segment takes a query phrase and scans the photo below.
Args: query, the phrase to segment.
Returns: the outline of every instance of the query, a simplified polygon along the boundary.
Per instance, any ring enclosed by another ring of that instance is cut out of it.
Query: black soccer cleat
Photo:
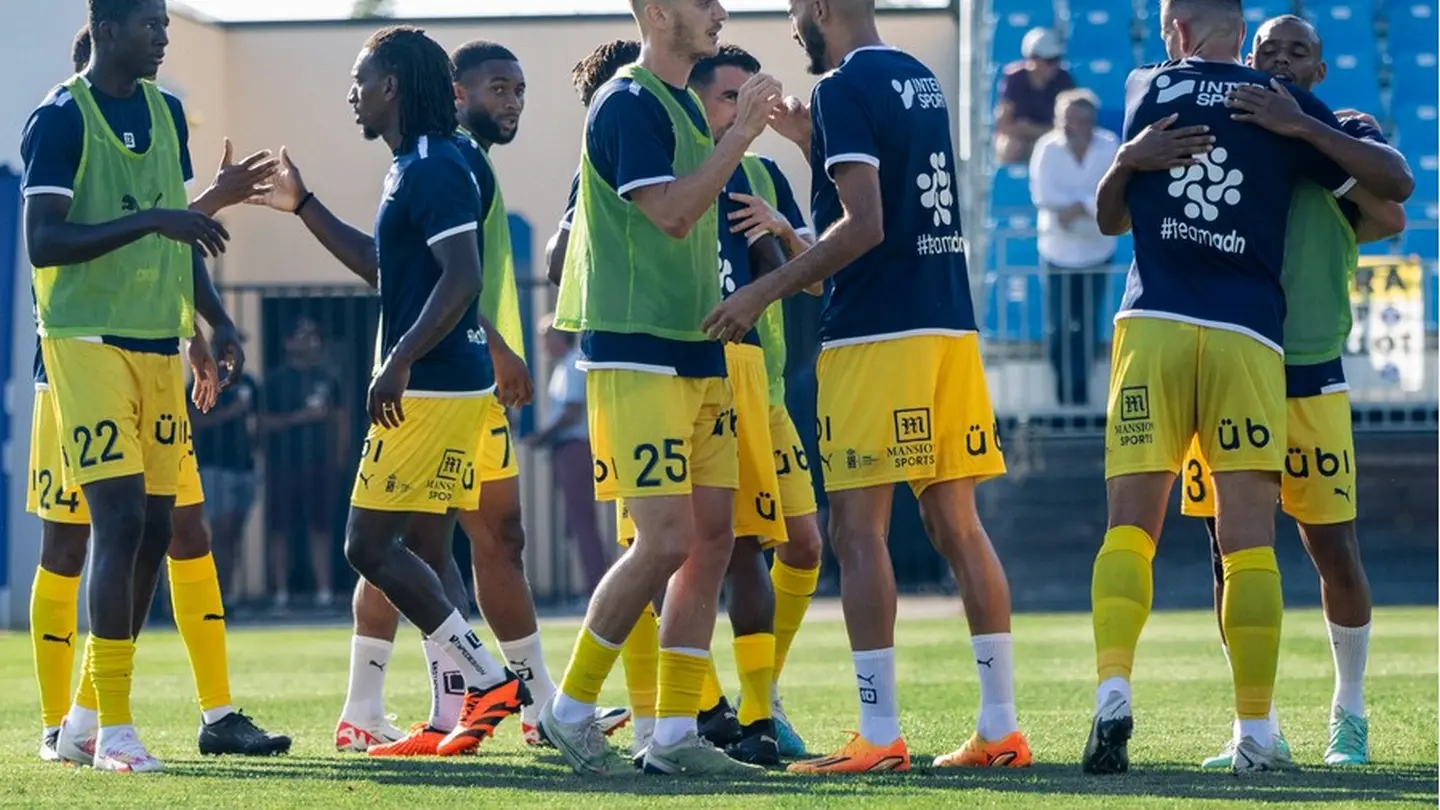
[[[220,756],[229,754],[247,756],[266,756],[284,754],[290,750],[292,740],[287,736],[269,733],[259,727],[241,711],[237,710],[215,722],[201,725],[198,735],[198,747],[202,755]]]
[[[1093,720],[1091,733],[1085,748],[1082,760],[1082,768],[1085,773],[1099,775],[1124,773],[1128,771],[1128,742],[1133,732],[1133,719],[1127,708],[1124,714],[1111,714],[1103,710]]]
[[[699,736],[722,750],[741,741],[743,735],[737,714],[723,695],[718,704],[707,710],[702,710],[697,717],[697,729]]]
[[[773,721],[769,719],[762,719],[743,727],[741,740],[726,748],[726,752],[731,758],[744,763],[763,766],[777,766],[780,762],[778,741]]]

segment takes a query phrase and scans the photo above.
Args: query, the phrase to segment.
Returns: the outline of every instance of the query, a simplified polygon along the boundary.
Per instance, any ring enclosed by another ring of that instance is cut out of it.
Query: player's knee
[[[347,561],[358,574],[373,582],[385,552],[384,544],[389,541],[384,538],[370,537],[352,525],[347,534],[344,546],[344,554]]]
[[[838,521],[832,524],[831,542],[838,563],[843,567],[853,565],[865,565],[878,553],[888,553],[886,547],[888,536],[885,530],[866,524],[848,524],[842,521]]]
[[[146,531],[146,519],[144,503],[138,502],[117,502],[112,509],[99,509],[92,506],[92,523],[95,537],[111,548],[122,549],[132,553],[142,545]]]
[[[813,515],[787,521],[788,542],[776,549],[776,553],[783,562],[792,568],[803,570],[811,570],[820,566],[822,558],[822,541]]]
[[[169,555],[172,559],[181,560],[197,559],[210,553],[211,547],[209,530],[204,518],[203,507],[195,505],[175,509],[172,519],[172,535],[169,541]]]
[[[47,521],[43,523],[40,559],[40,567],[51,573],[68,577],[79,577],[83,571],[87,552],[88,526],[52,523]]]

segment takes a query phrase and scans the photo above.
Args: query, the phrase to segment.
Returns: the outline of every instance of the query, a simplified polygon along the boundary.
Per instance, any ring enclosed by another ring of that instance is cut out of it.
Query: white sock
[[[463,710],[466,687],[465,679],[456,664],[440,645],[428,639],[421,639],[431,686],[431,709],[428,723],[432,728],[447,733],[453,730]]]
[[[235,712],[231,705],[227,704],[210,710],[202,710],[202,714],[203,722],[207,725],[215,723]]]
[[[1277,708],[1272,701],[1268,715],[1266,719],[1271,735],[1277,737],[1282,734]],[[1243,736],[1241,730],[1241,722],[1238,717],[1233,721],[1232,728],[1233,737],[1236,742]]]
[[[458,665],[465,679],[467,687],[487,689],[503,682],[506,678],[504,668],[485,647],[458,611],[453,611],[430,636],[430,640],[440,646],[454,663]]]
[[[384,719],[384,686],[385,674],[393,649],[393,642],[355,634],[352,639],[347,696],[341,718],[361,726],[372,724]]]
[[[1013,685],[1013,646],[1010,632],[972,636],[971,641],[979,675],[981,704],[977,724],[977,731],[984,740],[998,741],[1018,730]]]
[[[770,697],[772,704],[781,700],[780,687],[779,689],[778,681],[772,681],[770,693]]]
[[[1274,737],[1269,718],[1261,718],[1257,719],[1239,719],[1239,736],[1242,738],[1247,736],[1252,738],[1262,745],[1271,745]]]
[[[1358,716],[1364,717],[1363,683],[1368,654],[1369,623],[1359,628],[1345,627],[1326,621],[1332,646],[1335,674],[1335,688],[1332,705]]]
[[[657,721],[655,717],[635,717],[633,720],[633,729],[635,739],[639,740],[648,738],[653,739]]]
[[[98,724],[98,710],[84,708],[76,704],[72,704],[65,721],[65,725],[74,733],[85,733],[96,728]]]
[[[653,744],[662,747],[676,744],[688,734],[698,733],[696,716],[673,716],[656,718],[653,736]]]
[[[1131,685],[1127,679],[1120,677],[1111,677],[1100,683],[1096,692],[1096,711],[1097,716],[1110,693],[1117,693],[1125,700],[1127,704],[1131,703]],[[1127,706],[1126,713],[1132,713],[1132,709]]]
[[[851,652],[856,675],[860,704],[860,735],[869,743],[879,746],[889,745],[900,737],[899,712],[895,678],[895,653],[893,647],[884,649]]]
[[[542,648],[540,632],[538,630],[530,636],[512,641],[496,641],[509,667],[530,689],[532,704],[521,709],[522,724],[535,725],[541,708],[556,693],[556,686],[546,666]]]
[[[132,724],[104,726],[99,728],[96,743],[96,753],[108,753],[128,736],[134,738],[138,737]]]
[[[559,722],[572,725],[588,721],[593,721],[596,707],[593,703],[583,703],[569,696],[562,691],[555,695],[552,712]]]

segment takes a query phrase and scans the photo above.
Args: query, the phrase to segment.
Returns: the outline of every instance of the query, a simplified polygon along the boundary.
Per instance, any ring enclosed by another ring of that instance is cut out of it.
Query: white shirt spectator
[[[567,405],[576,404],[583,407],[586,400],[586,384],[585,373],[577,367],[582,357],[580,350],[575,347],[554,366],[548,388],[549,403],[545,425],[547,429],[558,422]],[[588,424],[586,419],[581,419],[577,424],[563,431],[554,437],[554,442],[558,443],[575,440],[588,442]]]
[[[1112,163],[1119,146],[1117,136],[1106,130],[1096,128],[1083,158],[1077,159],[1067,142],[1066,132],[1057,128],[1043,135],[1038,141],[1032,154],[1029,171],[1032,200],[1038,209],[1038,247],[1041,257],[1050,264],[1065,268],[1091,267],[1105,261],[1114,253],[1116,238],[1101,234],[1096,221],[1096,194],[1099,183]],[[1086,214],[1064,225],[1058,211],[1078,203],[1085,208]]]

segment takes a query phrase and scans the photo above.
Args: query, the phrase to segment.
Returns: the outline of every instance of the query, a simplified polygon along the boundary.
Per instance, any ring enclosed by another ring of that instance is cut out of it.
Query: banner
[[[1354,313],[1354,323],[1345,349],[1347,354],[1369,356],[1372,366],[1386,382],[1408,392],[1423,391],[1425,370],[1424,351],[1425,347],[1423,281],[1423,266],[1417,257],[1391,257],[1361,256],[1351,287],[1351,302]]]

